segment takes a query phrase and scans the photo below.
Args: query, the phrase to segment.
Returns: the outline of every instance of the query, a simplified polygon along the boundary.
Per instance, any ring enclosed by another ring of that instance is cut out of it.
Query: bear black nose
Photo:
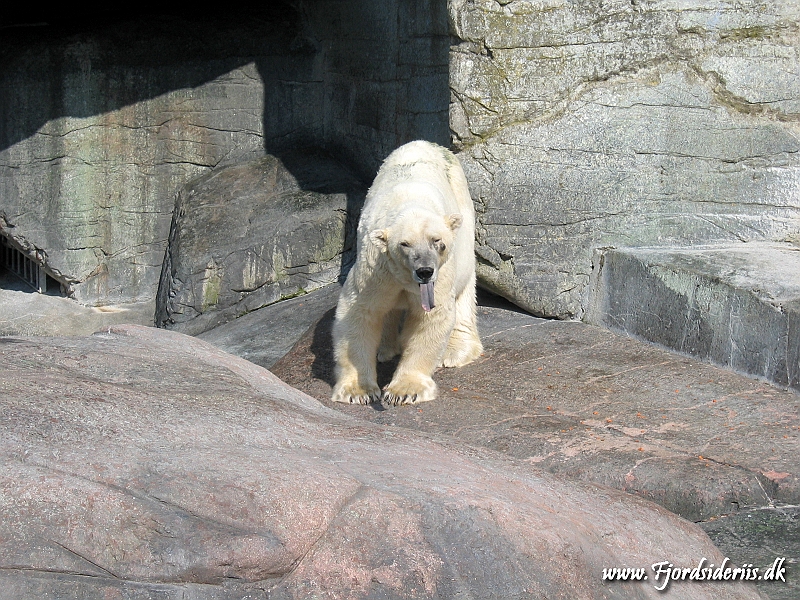
[[[434,271],[432,268],[426,267],[418,268],[415,272],[417,276],[422,283],[427,283],[433,275]]]

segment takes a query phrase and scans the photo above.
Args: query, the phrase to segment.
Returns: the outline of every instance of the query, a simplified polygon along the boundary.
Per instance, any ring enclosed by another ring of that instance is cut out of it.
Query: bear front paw
[[[360,404],[365,405],[381,401],[381,390],[377,385],[367,388],[357,385],[343,385],[335,387],[332,397],[332,401],[337,402],[353,404]]]
[[[434,400],[437,394],[437,387],[434,381],[430,377],[418,375],[417,376],[405,375],[407,376],[397,377],[388,385],[384,388],[383,399],[387,404],[395,406],[400,405],[414,404]]]

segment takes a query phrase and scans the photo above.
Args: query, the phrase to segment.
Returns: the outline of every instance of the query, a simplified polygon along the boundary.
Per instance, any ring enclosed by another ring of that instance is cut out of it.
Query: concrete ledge
[[[800,391],[800,248],[787,244],[760,244],[749,243],[730,247],[600,249],[595,255],[589,306],[584,319],[589,323],[608,327],[773,383]]]

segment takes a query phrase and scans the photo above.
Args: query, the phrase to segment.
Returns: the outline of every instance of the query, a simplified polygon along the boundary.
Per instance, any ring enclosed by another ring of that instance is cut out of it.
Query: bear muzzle
[[[420,284],[427,283],[431,280],[434,273],[434,269],[429,267],[422,267],[415,269],[415,278]]]

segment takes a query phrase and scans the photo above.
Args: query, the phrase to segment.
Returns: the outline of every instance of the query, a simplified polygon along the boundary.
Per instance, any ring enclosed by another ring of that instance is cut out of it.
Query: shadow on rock
[[[335,313],[335,307],[327,311],[324,315],[311,329],[313,333],[309,349],[313,357],[311,367],[311,373],[313,378],[324,382],[329,386],[333,386],[335,377],[334,366],[335,368],[335,362],[333,354],[332,329]]]

